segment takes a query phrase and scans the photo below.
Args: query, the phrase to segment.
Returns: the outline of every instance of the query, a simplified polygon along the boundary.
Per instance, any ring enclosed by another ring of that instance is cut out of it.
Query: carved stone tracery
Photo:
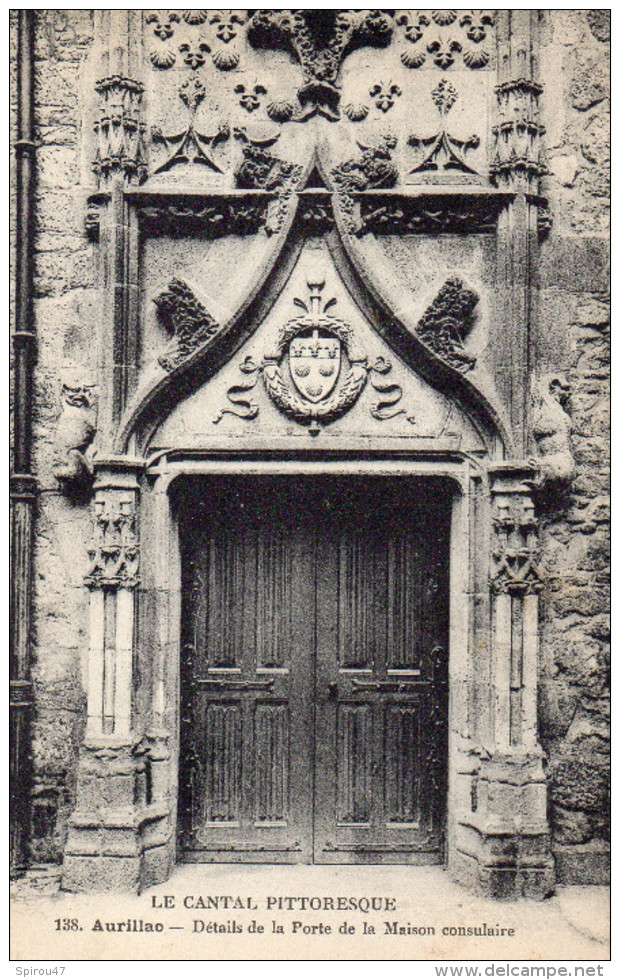
[[[538,522],[535,516],[534,504],[528,497],[517,495],[506,496],[498,495],[495,501],[495,514],[493,520],[494,535],[493,560],[491,583],[494,592],[520,596],[539,593],[543,586],[539,564],[540,560],[540,551],[538,539]]]
[[[92,507],[93,513],[93,542],[88,552],[90,561],[90,566],[85,578],[86,585],[92,589],[114,588],[133,589],[139,584],[139,551],[135,494],[114,489],[98,491]]]
[[[142,104],[143,85],[132,79],[116,75],[99,80],[94,88],[100,96],[100,107],[94,126],[96,149],[93,171],[103,180],[118,175],[132,182],[140,183],[146,176],[145,125],[142,120]]]

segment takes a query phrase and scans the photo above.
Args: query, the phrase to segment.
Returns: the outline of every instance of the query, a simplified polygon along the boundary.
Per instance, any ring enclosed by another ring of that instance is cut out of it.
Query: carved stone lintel
[[[161,196],[148,197],[138,204],[137,213],[143,230],[151,236],[197,234],[205,238],[214,239],[233,234],[238,235],[256,234],[267,223],[268,205],[274,195],[269,192],[251,192],[246,195],[239,195],[206,197],[180,195],[172,199]]]
[[[102,489],[97,491],[93,507],[93,544],[89,549],[90,567],[85,578],[85,584],[92,589],[114,588],[133,589],[138,585],[139,553],[135,492],[113,488]]]
[[[532,399],[531,432],[536,445],[536,461],[539,466],[541,475],[539,483],[540,487],[568,483],[573,475],[575,466],[570,441],[572,422],[566,410],[570,392],[566,379],[562,375],[550,373],[532,381]]]
[[[132,183],[141,183],[147,176],[146,155],[144,142],[145,126],[141,117],[142,84],[134,80],[117,75],[99,80],[95,87],[101,98],[100,108],[94,126],[96,141],[96,153],[92,168],[102,181],[117,175]]]
[[[395,194],[388,197],[368,192],[359,195],[359,222],[355,230],[358,236],[370,233],[378,235],[384,234],[495,233],[499,212],[505,201],[504,197],[496,192],[492,194],[479,194],[472,191],[460,193],[412,196]]]
[[[54,474],[64,492],[69,496],[82,497],[88,494],[92,486],[93,478],[92,464],[86,453],[94,439],[96,432],[96,404],[95,395],[96,385],[87,376],[84,370],[77,369],[66,373],[63,379],[61,392],[62,410],[57,426],[54,443],[55,460],[53,466]]]
[[[156,306],[162,319],[174,337],[171,348],[159,357],[159,363],[165,370],[170,371],[177,367],[199,347],[218,332],[220,327],[196,296],[186,282],[176,278],[171,281],[166,290],[155,299]]]
[[[475,292],[466,288],[460,279],[453,277],[445,283],[417,325],[416,332],[420,339],[441,359],[463,373],[474,367],[476,360],[463,349],[463,341],[471,329],[473,312],[479,298]]]

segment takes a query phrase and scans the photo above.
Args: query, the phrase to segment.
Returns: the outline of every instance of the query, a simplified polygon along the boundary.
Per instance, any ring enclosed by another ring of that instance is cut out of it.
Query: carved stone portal
[[[444,860],[435,827],[447,825],[450,873],[497,896],[547,895],[553,884],[542,753],[538,738],[539,604],[546,601],[535,509],[537,473],[569,474],[569,420],[561,380],[543,379],[532,395],[530,352],[537,348],[536,249],[544,198],[536,17],[525,11],[258,10],[253,11],[153,11],[132,19],[111,18],[110,41],[93,82],[97,186],[86,222],[101,262],[101,401],[90,556],[87,725],[65,863],[65,887],[143,887],[166,878],[178,852],[174,832],[180,781],[182,814],[214,823],[237,820],[228,775],[238,778],[241,740],[264,732],[264,742],[248,748],[265,787],[285,757],[298,761],[300,740],[287,734],[280,692],[290,679],[266,638],[293,635],[273,599],[310,570],[303,563],[332,508],[308,509],[307,534],[288,548],[280,533],[294,509],[284,503],[289,471],[303,470],[303,486],[335,472],[361,500],[340,553],[336,525],[320,545],[332,568],[311,590],[327,585],[325,604],[316,602],[304,676],[332,660],[334,683],[325,684],[325,713],[337,707],[340,682],[342,714],[331,730],[376,753],[352,751],[349,786],[330,818],[346,827],[367,823],[366,797],[390,812],[390,840],[326,835],[321,859],[394,863],[427,861],[429,848],[417,833],[419,785],[432,812],[433,859]],[[200,651],[185,640],[178,617],[193,578],[197,593],[233,628],[197,628],[207,646],[204,675],[188,671],[205,708],[204,721],[177,682],[184,667],[200,668]],[[229,476],[248,489],[255,473],[283,481],[267,504],[276,510],[257,536],[229,492]],[[257,855],[295,860],[310,841],[293,834],[270,851],[287,810],[274,795],[270,808],[253,802],[247,812],[273,823],[256,835]],[[379,499],[392,474],[409,497],[398,527],[362,493],[367,465]],[[274,676],[224,676],[244,635],[232,616],[255,634],[262,668]],[[227,795],[194,808],[193,738]],[[193,575],[175,533],[191,510],[191,528],[213,521]],[[372,423],[400,415],[412,423],[399,382],[414,396],[422,382],[433,390],[420,406],[417,429]],[[333,619],[351,612],[351,655],[340,656],[324,612],[336,597]],[[78,471],[92,432],[85,418],[63,445]],[[309,291],[278,319],[278,302],[305,273]],[[232,834],[218,858],[247,860],[249,843]],[[432,683],[434,707],[419,715],[421,684]],[[164,427],[184,400],[191,423]],[[252,690],[260,694],[260,715],[246,723]],[[367,652],[373,629],[386,670]],[[467,444],[453,420],[459,414],[474,433]],[[300,710],[313,712],[323,694],[310,692]],[[381,729],[367,722],[381,700]],[[442,503],[434,525],[427,522],[434,500]],[[216,557],[205,587],[206,552]],[[439,404],[441,425],[424,423]],[[221,743],[230,747],[230,766],[222,765]],[[220,642],[224,659],[209,673]],[[434,636],[428,626],[438,614],[442,623]]]

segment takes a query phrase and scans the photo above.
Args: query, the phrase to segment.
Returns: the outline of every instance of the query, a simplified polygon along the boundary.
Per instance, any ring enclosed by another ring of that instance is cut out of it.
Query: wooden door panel
[[[313,580],[306,547],[306,525],[278,503],[277,496],[250,494],[226,485],[209,499],[209,508],[199,508],[188,514],[183,528],[185,569],[184,656],[189,658],[182,690],[184,723],[181,780],[181,841],[187,860],[309,861],[312,841],[312,677],[307,668],[312,662],[314,627],[312,602],[297,609],[297,596],[312,593]]]
[[[388,825],[419,827],[421,817],[421,796],[420,792],[421,774],[421,714],[420,705],[409,703],[405,705],[386,705],[386,730],[384,763],[385,781],[385,817]]]
[[[295,485],[276,479],[247,485],[222,482],[203,495],[203,504],[186,509],[182,524],[184,582],[181,788],[180,801],[181,841],[187,860],[319,862],[424,863],[441,861],[445,804],[446,760],[449,501],[446,494],[406,490],[405,484],[387,480],[301,480]]]
[[[320,862],[425,863],[441,860],[446,756],[447,687],[444,681],[448,623],[448,499],[439,493],[435,499],[415,500],[397,485],[385,483],[378,500],[375,486],[361,483],[355,492],[331,498],[327,490],[323,508],[330,518],[323,521],[317,547],[317,728],[315,818],[315,860]]]
[[[337,796],[336,819],[341,824],[370,824],[373,809],[371,795],[373,755],[373,721],[371,709],[367,704],[358,705],[345,703],[338,706],[336,739],[338,744],[337,767]]]

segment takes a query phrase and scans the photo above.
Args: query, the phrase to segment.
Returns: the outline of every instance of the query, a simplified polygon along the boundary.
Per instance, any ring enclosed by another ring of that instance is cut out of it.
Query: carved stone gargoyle
[[[88,496],[93,483],[93,470],[91,458],[88,452],[96,433],[96,386],[83,369],[77,368],[68,368],[62,377],[61,391],[62,411],[59,418],[54,441],[54,455],[53,472],[63,492],[68,496],[80,499]]]
[[[536,445],[536,456],[533,461],[540,469],[539,488],[562,485],[566,486],[573,476],[575,465],[570,440],[572,421],[566,409],[570,393],[570,389],[565,377],[559,374],[550,373],[532,381],[531,433]]]

